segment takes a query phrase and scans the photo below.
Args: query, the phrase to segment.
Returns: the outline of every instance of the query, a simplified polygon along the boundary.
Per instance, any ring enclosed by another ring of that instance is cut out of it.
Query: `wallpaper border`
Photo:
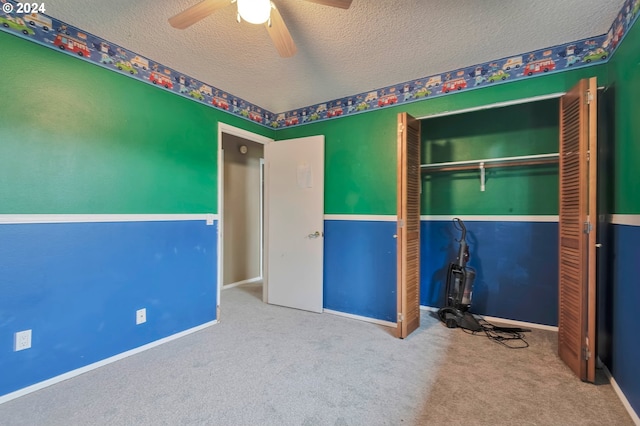
[[[606,34],[486,62],[377,89],[285,112],[274,113],[220,89],[82,30],[44,14],[17,14],[15,6],[11,13],[0,14],[0,30],[65,53],[77,58],[156,86],[161,89],[274,129],[295,126],[373,111],[388,107],[511,82],[598,64],[607,62],[638,17],[640,9],[640,0],[626,0]],[[0,0],[1,4],[17,4],[16,0]]]

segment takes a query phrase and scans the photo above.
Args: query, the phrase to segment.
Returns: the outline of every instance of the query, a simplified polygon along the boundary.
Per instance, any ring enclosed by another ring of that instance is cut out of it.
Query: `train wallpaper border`
[[[60,51],[97,65],[159,87],[208,106],[222,110],[274,129],[299,125],[377,110],[389,106],[418,101],[451,94],[567,70],[607,62],[638,17],[640,9],[640,0],[626,0],[607,34],[517,55],[392,85],[386,87],[285,112],[273,113],[204,82],[197,80],[129,50],[42,13],[17,13],[14,6],[12,13],[0,13],[0,30]],[[8,3],[17,4],[16,0],[0,0],[2,4]]]

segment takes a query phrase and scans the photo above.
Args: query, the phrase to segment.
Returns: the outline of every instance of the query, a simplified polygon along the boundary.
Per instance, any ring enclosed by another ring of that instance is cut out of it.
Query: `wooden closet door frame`
[[[397,289],[397,337],[405,338],[419,327],[420,323],[420,194],[421,179],[420,158],[420,121],[405,113],[399,113],[398,117],[397,160]]]
[[[581,380],[593,382],[595,378],[596,318],[596,242],[597,200],[597,89],[596,78],[580,81],[560,99],[560,123],[559,222],[559,313],[558,352],[560,357]]]

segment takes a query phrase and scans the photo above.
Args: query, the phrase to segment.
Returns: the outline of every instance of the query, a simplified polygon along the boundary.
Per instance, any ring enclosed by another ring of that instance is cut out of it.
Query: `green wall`
[[[558,152],[558,129],[559,103],[557,99],[542,101],[428,119],[422,121],[422,164],[552,153]],[[423,174],[423,190],[421,213],[433,215],[523,215],[558,214],[558,165],[486,168],[486,191],[480,191],[480,170],[448,172],[432,172]]]
[[[326,136],[325,213],[330,214],[396,214],[396,117],[398,112],[406,111],[417,117],[563,91],[572,86],[578,79],[596,75],[602,85],[606,77],[605,64],[440,97],[351,116],[276,130],[270,129],[139,82],[122,75],[5,33],[0,33],[0,46],[4,60],[0,64],[0,73],[11,76],[11,86],[2,85],[2,98],[11,100],[0,107],[0,125],[3,141],[0,145],[0,167],[6,177],[0,180],[1,213],[194,213],[217,212],[217,122],[221,121],[277,140],[321,134]],[[474,177],[460,189],[461,195],[478,195],[478,185]],[[522,207],[504,206],[497,210],[505,214],[522,214]],[[534,203],[541,214],[555,210],[553,205]],[[498,189],[498,174],[489,175],[488,188]]]
[[[278,130],[275,138],[279,140],[321,134],[325,134],[325,214],[396,214],[396,129],[397,113],[405,111],[420,118],[448,111],[453,111],[490,104],[566,91],[580,79],[596,76],[600,85],[606,83],[606,64],[532,78],[475,90],[448,95],[366,113]],[[553,214],[557,209],[557,200],[555,206],[547,202],[542,208],[525,214]],[[475,194],[480,188],[475,183],[456,196],[466,196],[471,190]],[[551,190],[557,194],[557,179],[554,184],[550,178],[547,183],[555,186]],[[501,213],[524,214],[519,207],[510,212]]]
[[[325,214],[395,214],[396,208],[395,160],[396,156],[396,116],[385,110],[368,113],[280,130],[276,133],[276,139],[280,140],[321,134],[325,135]]]
[[[640,127],[638,123],[640,107],[640,47],[640,26],[636,23],[629,31],[608,64],[609,76],[609,83],[615,87],[615,123],[614,130],[616,143],[614,149],[613,179],[612,186],[614,190],[612,213],[617,214],[640,214],[640,160]]]
[[[273,138],[273,131],[239,118],[167,92],[76,58],[5,33],[0,32],[0,73],[4,78],[0,91],[0,125],[2,142],[0,146],[0,214],[72,214],[217,213],[217,126],[220,121]]]

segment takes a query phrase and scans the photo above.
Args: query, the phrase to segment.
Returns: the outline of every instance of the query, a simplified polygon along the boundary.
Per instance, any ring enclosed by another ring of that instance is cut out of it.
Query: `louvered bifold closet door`
[[[397,230],[398,244],[397,252],[398,256],[397,268],[398,272],[398,312],[397,335],[403,339],[420,326],[420,198],[420,186],[421,182],[420,163],[420,122],[407,114],[402,112],[398,117],[398,226]]]
[[[595,364],[592,355],[595,337],[595,274],[589,273],[595,264],[595,255],[590,262],[590,253],[595,247],[590,246],[590,237],[595,238],[595,229],[591,230],[589,213],[590,201],[590,190],[595,192],[595,185],[589,184],[591,178],[595,179],[595,169],[589,173],[590,139],[595,139],[595,132],[590,126],[590,111],[595,110],[595,105],[590,105],[589,86],[594,85],[591,93],[595,94],[595,79],[593,81],[583,80],[564,96],[560,100],[560,148],[559,253],[559,318],[558,345],[559,357],[583,380],[592,380],[589,365],[593,364],[593,376],[595,372]]]

